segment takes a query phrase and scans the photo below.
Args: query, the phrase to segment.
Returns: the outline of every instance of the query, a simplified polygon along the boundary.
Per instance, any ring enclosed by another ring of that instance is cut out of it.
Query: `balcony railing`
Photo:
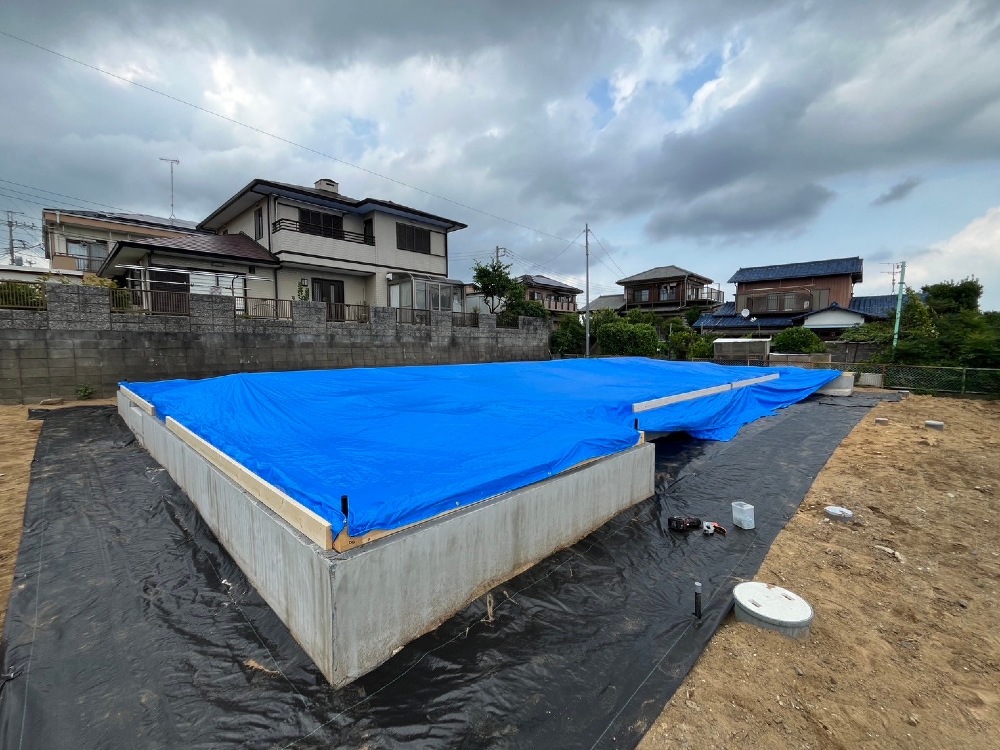
[[[181,292],[139,289],[108,289],[111,311],[117,313],[154,314],[186,316],[190,314],[190,295],[186,292]]]
[[[478,312],[461,313],[453,312],[452,315],[452,323],[453,327],[479,327],[479,316]]]
[[[374,246],[375,242],[374,236],[352,231],[310,224],[305,224],[293,219],[282,218],[272,222],[272,232],[291,231]]]
[[[407,308],[396,308],[396,318],[397,322],[403,324],[426,325],[430,324],[430,310]]]
[[[8,281],[0,281],[0,308],[26,309],[45,310],[47,305],[44,285],[39,283]]]
[[[53,269],[66,270],[75,270],[90,273],[97,273],[105,261],[107,256],[99,257],[86,257],[64,254],[54,254],[51,264]]]
[[[327,302],[327,322],[349,322],[366,323],[370,322],[370,309],[368,305],[355,305],[340,303]]]
[[[236,317],[256,319],[269,319],[292,320],[292,300],[270,299],[264,298],[242,297],[238,296],[234,298],[234,309]]]
[[[694,289],[689,288],[687,292],[687,301],[706,301],[712,303],[720,303],[724,302],[724,291],[722,290],[707,286]]]
[[[811,309],[812,301],[812,294],[808,292],[779,292],[750,296],[746,299],[746,305],[752,314],[799,313],[807,312]]]
[[[546,310],[557,312],[576,312],[577,308],[575,302],[540,300],[535,300],[542,303]]]

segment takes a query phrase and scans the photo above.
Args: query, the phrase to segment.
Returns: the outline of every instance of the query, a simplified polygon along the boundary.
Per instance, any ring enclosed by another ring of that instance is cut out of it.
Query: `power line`
[[[243,122],[117,74],[0,29],[0,34],[9,38],[128,84],[267,137],[355,169],[373,176],[474,212],[544,236],[566,242],[566,239],[470,205],[427,190],[353,163]]]
[[[616,267],[623,277],[628,276],[621,268],[613,258],[610,253],[606,250],[596,234],[591,233],[594,238],[605,254],[608,258]]]
[[[577,241],[582,234],[583,234],[585,230],[581,230],[579,234],[572,240],[566,245],[566,247],[554,256],[546,261],[543,262],[546,264],[551,263],[562,255],[572,246],[577,243]]]
[[[131,213],[131,211],[122,208],[69,195],[47,190],[33,186],[24,184],[1,178],[0,182],[6,183],[34,191],[58,196],[81,202],[112,209],[120,212]],[[10,187],[4,189],[12,190]],[[35,195],[34,197],[44,197]]]

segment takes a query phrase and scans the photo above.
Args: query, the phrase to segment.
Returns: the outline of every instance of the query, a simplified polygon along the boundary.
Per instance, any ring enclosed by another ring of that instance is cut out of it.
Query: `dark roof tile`
[[[850,257],[817,261],[745,268],[741,268],[729,279],[729,283],[751,282],[784,279],[788,279],[850,274],[855,282],[862,281],[863,261],[860,257]]]

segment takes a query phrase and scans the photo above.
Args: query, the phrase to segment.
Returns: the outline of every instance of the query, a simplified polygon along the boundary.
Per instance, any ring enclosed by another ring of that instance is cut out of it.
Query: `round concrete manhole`
[[[800,596],[781,587],[761,582],[744,582],[734,587],[735,611],[737,619],[757,626],[775,631],[792,638],[803,638],[808,636],[809,628],[814,616],[814,611],[810,604]]]
[[[850,522],[853,518],[853,512],[846,508],[838,506],[827,506],[825,509],[825,515],[831,520],[845,523]]]

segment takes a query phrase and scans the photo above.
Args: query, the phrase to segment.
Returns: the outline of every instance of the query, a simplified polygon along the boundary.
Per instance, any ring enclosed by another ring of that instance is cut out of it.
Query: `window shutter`
[[[398,222],[396,223],[397,243],[397,249],[406,249],[405,238],[405,232],[406,226]]]
[[[421,229],[415,229],[416,240],[415,249],[419,252],[430,254],[430,234],[429,230]]]

